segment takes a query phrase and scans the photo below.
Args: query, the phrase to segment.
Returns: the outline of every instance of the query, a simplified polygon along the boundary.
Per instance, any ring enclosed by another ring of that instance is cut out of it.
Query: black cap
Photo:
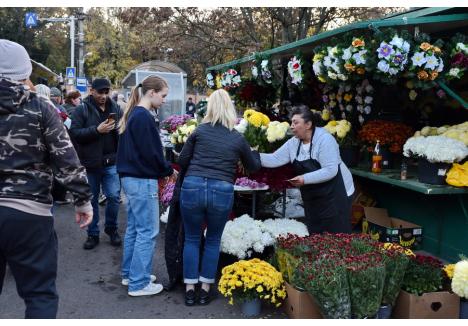
[[[104,78],[95,78],[92,83],[91,88],[95,90],[110,89],[111,87],[111,85],[108,79]]]

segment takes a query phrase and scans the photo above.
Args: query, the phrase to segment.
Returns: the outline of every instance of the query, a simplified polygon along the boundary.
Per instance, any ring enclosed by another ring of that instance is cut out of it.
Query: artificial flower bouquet
[[[377,140],[379,140],[382,147],[388,147],[388,150],[393,153],[401,153],[403,146],[408,138],[413,134],[412,128],[400,122],[387,121],[381,120],[372,120],[365,124],[358,134],[358,139],[362,141],[367,147],[369,152],[373,152]]]
[[[224,89],[229,90],[237,88],[240,85],[241,81],[241,77],[239,73],[234,69],[229,69],[223,73],[221,77],[221,84]]]
[[[256,55],[256,56],[252,63],[251,72],[253,78],[261,85],[271,85],[275,83],[273,72],[273,66],[270,58],[266,56]]]
[[[368,79],[364,79],[363,81],[353,86],[349,84],[341,84],[337,87],[328,85],[325,85],[322,90],[323,112],[322,110],[322,119],[327,122],[330,111],[332,120],[345,119],[349,121],[357,112],[358,116],[358,120],[361,125],[368,119],[372,111],[373,97],[374,88],[370,83]]]
[[[243,188],[254,189],[258,189],[265,188],[266,184],[252,180],[246,177],[239,177],[241,178],[237,178],[234,185]]]
[[[242,260],[237,262],[222,269],[222,275],[218,285],[218,289],[224,296],[229,298],[229,304],[233,305],[236,302],[243,302],[252,300],[257,298],[279,307],[286,296],[286,292],[282,275],[270,264],[262,260],[256,258],[249,260]]]
[[[186,121],[183,125],[178,126],[176,130],[171,134],[171,143],[174,144],[184,144],[187,140],[188,136],[193,133],[196,128],[198,125],[198,123],[196,119],[191,119]]]
[[[295,56],[290,59],[290,60],[287,65],[289,78],[291,79],[291,83],[295,85],[300,85],[303,81],[304,75],[302,69],[302,64],[303,66],[302,60],[299,56]]]
[[[468,40],[466,36],[462,34],[458,33],[451,39],[448,48],[450,52],[450,69],[446,72],[445,77],[447,80],[460,79],[462,78],[468,68]]]
[[[160,128],[167,131],[171,133],[175,132],[178,127],[185,124],[188,120],[192,119],[191,115],[183,114],[181,115],[171,115],[167,118],[161,122],[161,124]]]
[[[326,83],[336,84],[336,83],[345,81],[349,79],[347,72],[343,66],[345,61],[342,58],[343,53],[343,49],[338,45],[332,46],[334,47],[329,46],[323,47],[319,47],[314,50],[315,54],[312,60],[313,64],[312,68],[319,81]]]
[[[402,287],[404,290],[415,295],[419,296],[425,293],[436,292],[442,290],[443,274],[443,265],[440,260],[437,259],[430,256],[422,255],[418,254],[411,258],[406,271],[403,282]]]
[[[449,163],[449,164],[461,161],[468,155],[468,148],[463,142],[443,136],[430,136],[426,137],[412,137],[408,139],[404,145],[404,156],[409,157],[416,157],[425,159],[432,163]]]
[[[378,61],[374,77],[388,84],[394,84],[402,74],[408,64],[412,38],[408,31],[402,31],[399,33],[392,29],[390,29],[380,35],[381,41],[376,51],[378,57]]]
[[[415,47],[415,51],[410,60],[409,68],[407,73],[407,77],[413,80],[414,87],[419,88],[430,88],[434,86],[433,80],[436,80],[444,69],[444,63],[442,59],[443,54],[441,49],[443,41],[439,40],[433,44],[430,43],[430,37],[426,34],[421,34],[418,38],[419,42]]]

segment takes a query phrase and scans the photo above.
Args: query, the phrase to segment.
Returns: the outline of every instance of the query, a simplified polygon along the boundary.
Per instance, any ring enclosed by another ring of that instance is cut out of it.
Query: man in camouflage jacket
[[[29,78],[32,68],[27,52],[22,46],[16,43],[0,39],[0,294],[2,287],[7,263],[16,281],[18,293],[26,303],[25,318],[56,318],[58,299],[55,283],[57,268],[57,241],[51,211],[52,202],[51,187],[54,178],[73,194],[76,211],[76,221],[84,229],[92,220],[91,192],[87,181],[85,169],[81,165],[62,122],[51,105],[31,91]]]

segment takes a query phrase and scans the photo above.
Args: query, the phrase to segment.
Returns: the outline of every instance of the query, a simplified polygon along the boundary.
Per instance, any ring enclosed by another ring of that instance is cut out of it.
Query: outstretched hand
[[[288,180],[293,186],[298,187],[303,186],[304,184],[304,179],[303,175],[299,175],[301,176],[297,176]]]

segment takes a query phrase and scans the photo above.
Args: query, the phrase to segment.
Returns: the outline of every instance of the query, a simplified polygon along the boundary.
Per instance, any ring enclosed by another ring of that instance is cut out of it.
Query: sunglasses
[[[98,90],[97,93],[100,94],[107,94],[105,95],[109,94],[110,90],[108,89],[101,89],[103,90]]]

